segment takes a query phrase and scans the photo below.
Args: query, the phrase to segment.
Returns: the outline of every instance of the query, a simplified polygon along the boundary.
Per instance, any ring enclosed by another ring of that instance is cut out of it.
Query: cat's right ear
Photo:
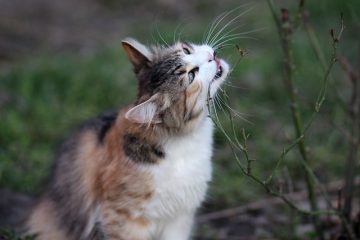
[[[130,38],[127,38],[122,41],[122,45],[129,59],[132,63],[134,67],[135,72],[137,72],[149,62],[151,61],[152,55],[152,54],[148,48],[134,39]]]
[[[129,110],[128,111],[125,115],[125,118],[133,122],[139,123],[142,124],[160,123],[160,122],[157,116],[158,108],[157,101],[158,95],[156,94],[146,101],[140,104],[135,106]]]

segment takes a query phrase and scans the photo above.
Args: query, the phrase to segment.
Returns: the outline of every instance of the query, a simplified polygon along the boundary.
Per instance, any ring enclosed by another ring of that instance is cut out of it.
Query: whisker
[[[209,38],[212,33],[214,25],[218,22],[216,21],[221,21],[223,20],[218,20],[223,17],[227,12],[225,12],[221,14],[214,19],[211,23],[210,27],[206,33],[206,34],[203,35],[202,42],[203,44],[207,44],[207,42]],[[206,35],[206,40],[205,38]]]
[[[222,124],[221,123],[220,119],[219,119],[215,105],[213,105],[213,107],[215,115],[218,125],[221,130],[221,131],[226,132]]]
[[[230,107],[229,98],[227,92],[220,87],[219,89],[220,89],[223,94],[222,95],[225,99],[222,98],[221,95],[218,96],[222,103],[227,107],[233,111],[236,112],[241,115],[245,115],[250,116],[249,114],[241,113],[238,111]]]
[[[237,29],[245,25],[243,24],[241,24],[234,27],[234,28],[225,33],[221,36],[220,35],[220,39],[219,37],[215,42],[218,42],[225,38]],[[215,45],[217,44],[212,44]]]
[[[157,23],[155,26],[157,27],[155,28],[157,33],[160,38],[161,41],[168,47],[169,47],[169,45],[165,40],[161,34],[159,30]]]
[[[238,33],[241,35],[252,33],[262,31],[268,29],[268,27],[261,27],[263,28],[259,28],[251,30],[244,32]]]
[[[258,40],[257,38],[247,36],[245,37],[240,37],[241,36],[246,34],[253,33],[265,30],[266,29],[268,28],[264,27],[262,28],[260,28],[244,32],[228,35],[226,38],[228,39],[230,38],[240,36],[238,37],[241,38],[245,38],[249,39]],[[215,48],[217,45],[220,45],[224,43],[225,43],[225,41],[221,43],[215,42],[214,44]],[[233,38],[232,40],[234,40]]]
[[[208,33],[207,37],[205,41],[205,44],[208,44],[212,37],[213,36],[211,36],[216,29],[219,24],[230,14],[234,11],[232,10],[233,11],[226,12],[222,14],[221,18],[218,19],[217,22],[212,22],[215,24],[213,25],[212,25]]]
[[[235,85],[233,85],[230,83],[226,81],[227,82],[222,83],[225,85],[233,88],[240,89],[244,90],[247,89],[247,88]]]
[[[241,4],[241,5],[227,12],[222,13],[222,14],[213,21],[207,35],[205,42],[207,45],[212,38],[212,36],[211,36],[216,29],[223,20],[228,16],[237,10],[241,8],[252,4],[250,3],[244,3],[246,4]]]
[[[208,92],[208,97],[209,105],[207,105],[211,108],[209,110],[209,114],[211,118],[214,122],[225,135],[226,133],[219,119],[216,109],[215,103],[216,103],[214,99],[216,97],[210,98],[209,94],[210,92],[210,87],[209,85]],[[210,111],[211,109],[214,111]]]
[[[234,40],[239,39],[247,39],[258,40],[257,38],[245,36],[236,36],[234,37],[228,38],[221,43],[220,44],[220,45]],[[213,47],[216,48],[216,45]]]
[[[221,123],[217,114],[216,109],[217,108],[214,108],[215,116],[216,119],[212,119],[218,128],[225,136],[229,142],[232,146],[236,146],[234,140],[225,129]],[[228,117],[230,117],[229,115]]]
[[[224,110],[220,103],[219,104],[218,96],[219,98],[218,94],[215,94],[214,99],[214,101],[219,108],[220,110],[224,111]]]
[[[237,16],[232,19],[219,30],[214,37],[210,40],[209,45],[212,46],[213,41],[215,41],[218,36],[231,24],[238,19],[249,12],[254,8],[252,7],[247,10],[246,10]]]
[[[230,107],[229,104],[227,104],[225,100],[221,98],[221,96],[218,97],[220,98],[218,98],[222,104],[230,110],[231,114],[233,114],[233,116],[237,117],[251,124],[252,124],[254,123],[244,117],[243,115],[246,115]]]
[[[242,56],[239,56],[237,53],[236,56],[233,55],[229,57],[229,62],[233,63],[234,61],[234,64],[232,64],[228,74],[228,76],[232,76],[231,75],[233,71],[238,65],[241,61],[242,60]],[[231,44],[232,47],[236,47],[236,45],[235,44]],[[233,59],[236,58],[236,60]],[[228,81],[227,79],[226,83]]]
[[[227,43],[229,44],[222,44],[216,47],[216,48],[214,49],[219,50],[231,47],[235,47],[235,44],[231,44]]]
[[[210,46],[214,46],[215,45],[214,42],[218,42],[220,40],[218,39],[222,39],[225,38],[228,34],[229,33],[221,34],[222,35],[218,34],[225,30],[227,26],[225,25],[224,27],[220,29],[218,33],[215,34],[209,43]],[[237,26],[233,28],[234,29],[238,28],[237,27]],[[228,31],[230,32],[233,30]]]
[[[222,112],[223,112],[227,119],[230,120],[230,118],[226,113],[226,112],[221,103],[219,98],[219,94],[216,94],[214,98],[214,101]]]
[[[240,56],[237,60],[233,66],[232,68],[231,66],[231,70],[230,68],[228,75],[230,76],[234,70],[239,64],[243,58],[243,56]]]
[[[179,40],[179,37],[176,39],[176,36],[180,36],[179,34],[176,34],[180,27],[183,27],[181,26],[185,24],[181,22],[180,22],[175,29],[173,35],[173,43],[174,43]],[[182,32],[181,30],[180,34]]]
[[[220,131],[221,131],[229,142],[232,147],[237,149],[240,150],[236,144],[236,142],[234,142],[234,140],[228,133],[224,128],[219,120],[216,110],[216,109],[213,103],[213,99],[209,98],[209,94],[208,97],[209,105],[209,116],[219,130]],[[209,86],[208,93],[210,92],[210,88]],[[213,109],[213,111],[210,110]],[[230,118],[230,115],[229,116]]]
[[[225,40],[233,37],[242,36],[247,34],[256,32],[264,30],[266,28],[261,28],[257,29],[244,32],[234,34],[230,34],[226,35],[226,34],[221,38],[214,42],[213,41],[213,46],[219,45],[218,44],[222,38],[223,39]],[[248,35],[247,38],[249,38]]]

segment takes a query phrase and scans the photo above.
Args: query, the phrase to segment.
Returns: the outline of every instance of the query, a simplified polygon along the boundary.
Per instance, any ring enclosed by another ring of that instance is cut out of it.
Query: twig
[[[285,71],[284,79],[284,83],[287,90],[289,94],[291,113],[297,138],[300,138],[302,136],[303,128],[302,121],[300,113],[298,109],[298,102],[296,96],[296,91],[293,82],[294,64],[291,51],[291,47],[292,33],[293,29],[291,23],[289,19],[289,13],[287,9],[281,9],[281,24],[277,24],[280,41],[284,56],[283,62]],[[318,212],[319,210],[315,194],[314,193],[314,182],[312,178],[309,173],[309,169],[305,167],[305,163],[307,164],[309,162],[306,150],[306,146],[304,138],[301,138],[297,146],[298,146],[302,159],[303,167],[305,176],[305,180],[308,193],[308,196],[312,212]],[[320,225],[320,220],[318,216],[314,215],[312,219],[318,236],[320,239],[324,239],[323,231]],[[272,13],[276,23],[279,21],[277,17],[275,12]],[[271,6],[273,5],[271,1],[267,0],[268,4]],[[274,7],[270,7],[271,11],[274,11]]]
[[[304,138],[305,134],[310,127],[316,115],[320,110],[325,98],[330,73],[337,59],[336,49],[343,31],[343,20],[340,32],[336,37],[333,30],[330,32],[333,39],[333,54],[324,76],[323,82],[316,101],[313,114],[304,128],[297,104],[296,90],[293,84],[293,60],[291,54],[291,48],[290,44],[292,35],[293,28],[289,19],[289,14],[286,9],[282,9],[281,21],[278,19],[271,0],[267,0],[277,26],[284,55],[284,68],[285,70],[284,81],[291,103],[291,113],[297,138],[290,146],[284,149],[279,159],[276,163],[275,169],[268,178],[264,181],[252,173],[252,162],[255,160],[250,158],[247,148],[247,141],[249,136],[242,128],[242,142],[238,139],[238,135],[235,128],[233,113],[228,109],[228,116],[231,122],[232,130],[232,135],[228,134],[221,125],[215,111],[215,118],[209,104],[214,100],[208,96],[208,102],[209,116],[213,121],[217,128],[223,133],[229,144],[238,165],[243,173],[265,189],[267,193],[279,199],[286,204],[297,213],[305,214],[313,217],[313,222],[319,238],[323,240],[323,233],[319,219],[319,215],[324,214],[337,214],[345,224],[347,230],[352,239],[351,230],[341,212],[331,206],[331,201],[322,185],[319,182],[308,163],[308,158]],[[304,170],[308,196],[311,208],[310,211],[300,208],[285,194],[280,190],[275,190],[270,186],[271,180],[275,172],[278,168],[288,152],[296,146],[298,146],[302,158],[301,162]],[[328,205],[331,210],[323,211],[318,209],[315,191],[315,184],[317,184]],[[245,159],[245,164],[242,163],[237,154],[238,150],[242,153]],[[226,104],[230,102],[225,91],[223,91]],[[305,6],[299,5],[303,8]]]
[[[226,218],[242,214],[246,212],[251,210],[255,210],[263,208],[267,208],[270,206],[282,204],[284,203],[280,198],[276,197],[273,197],[254,202],[243,206],[225,209],[218,211],[213,212],[200,215],[196,220],[201,223],[217,219]],[[329,184],[325,186],[327,190],[331,193],[336,193],[340,189],[344,187],[346,181],[340,180],[329,183]],[[303,190],[287,194],[285,195],[294,202],[298,202],[306,198],[307,198],[307,191]],[[355,186],[360,186],[360,175],[355,180]],[[316,193],[320,193],[319,189]]]
[[[302,17],[303,15],[303,22],[304,28],[307,34],[316,57],[321,65],[322,68],[325,73],[327,72],[327,62],[323,50],[321,49],[319,41],[312,26],[309,22],[309,13],[303,10]],[[329,85],[331,86],[337,102],[338,102],[339,106],[341,106],[343,110],[347,111],[346,104],[342,99],[336,87],[332,84],[333,80],[331,74],[329,77],[330,83]],[[342,15],[341,14],[342,28],[344,28]],[[343,29],[341,32],[342,33]]]
[[[223,128],[219,122],[218,119],[214,118],[211,110],[210,105],[212,99],[208,97],[209,116],[212,120],[217,128],[222,132],[228,141],[230,147],[237,162],[239,167],[243,174],[247,176],[265,189],[268,194],[278,198],[287,204],[290,208],[294,210],[298,213],[305,214],[311,216],[315,216],[323,214],[335,214],[335,211],[310,211],[303,209],[299,208],[292,200],[282,193],[271,188],[270,184],[262,180],[251,172],[251,164],[254,160],[249,157],[249,154],[246,146],[246,142],[249,135],[245,133],[244,129],[242,130],[243,142],[242,144],[237,137],[237,134],[235,130],[233,120],[233,116],[229,115],[231,120],[233,139],[230,136]],[[247,164],[245,167],[242,163],[237,154],[237,150],[238,151],[242,152],[245,158]],[[224,99],[228,102],[228,97]]]
[[[344,216],[347,221],[351,221],[352,203],[354,193],[354,182],[355,174],[357,171],[357,163],[358,151],[360,140],[360,89],[359,77],[358,77],[350,64],[345,57],[340,57],[340,62],[345,74],[350,81],[352,88],[352,93],[349,105],[350,127],[350,132],[349,151],[346,164],[345,173],[345,177],[346,183],[344,189],[344,205],[343,212]]]

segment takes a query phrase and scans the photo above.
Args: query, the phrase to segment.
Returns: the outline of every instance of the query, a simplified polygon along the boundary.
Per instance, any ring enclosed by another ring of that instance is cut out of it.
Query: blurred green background
[[[141,1],[90,0],[79,3],[70,0],[62,1],[52,1],[32,0],[26,3],[19,0],[0,2],[0,186],[31,194],[39,194],[45,185],[57,147],[74,127],[106,110],[119,108],[134,100],[136,93],[136,80],[131,70],[131,66],[120,47],[121,39],[131,35],[146,44],[161,42],[161,37],[172,43],[174,35],[183,40],[197,42],[201,40],[209,24],[215,17],[244,3],[250,3],[235,12],[232,17],[247,9],[253,8],[235,24],[243,25],[236,32],[258,31],[244,35],[255,39],[239,39],[232,42],[249,52],[234,69],[227,83],[234,87],[226,86],[233,108],[242,113],[245,120],[238,118],[235,123],[238,129],[245,128],[251,135],[249,141],[250,157],[257,159],[252,168],[258,176],[266,177],[271,171],[283,148],[293,141],[294,134],[289,107],[288,96],[282,80],[282,53],[274,23],[265,0],[251,1],[177,1],[173,0]],[[309,148],[311,165],[321,181],[325,183],[343,178],[348,146],[345,134],[349,121],[338,96],[347,104],[350,98],[351,85],[337,64],[333,69],[331,82],[323,108],[315,120],[306,138]],[[248,203],[266,197],[265,191],[241,173],[223,135],[217,130],[215,138],[214,177],[208,195],[208,199],[203,211],[207,212]],[[331,47],[330,28],[340,29],[340,12],[344,13],[346,29],[339,47],[339,54],[346,56],[354,65],[357,60],[360,31],[360,4],[358,0],[318,0],[306,2],[310,23],[314,29],[328,63],[330,59]],[[293,52],[296,64],[295,82],[298,93],[302,115],[305,121],[309,119],[324,76],[324,71],[315,55],[305,31],[301,28],[294,33]],[[300,156],[295,149],[287,157],[276,176],[280,180],[285,172],[289,172],[293,180],[295,189],[303,189]],[[223,50],[220,55],[234,65],[240,57],[235,46]],[[292,17],[296,14],[298,3],[294,1],[274,1],[279,13],[282,6],[288,8]],[[230,124],[226,117],[220,112],[221,123],[229,130]]]

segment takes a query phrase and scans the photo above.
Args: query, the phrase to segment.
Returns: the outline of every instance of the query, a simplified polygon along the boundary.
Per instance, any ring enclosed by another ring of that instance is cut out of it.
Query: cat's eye
[[[190,85],[193,81],[195,77],[195,73],[193,72],[189,72],[188,75]]]
[[[197,67],[196,67],[194,68],[188,72],[189,83],[190,85],[193,81],[195,77],[196,72],[200,69]]]
[[[185,47],[183,47],[183,50],[186,55],[187,55],[191,54],[189,49]]]

